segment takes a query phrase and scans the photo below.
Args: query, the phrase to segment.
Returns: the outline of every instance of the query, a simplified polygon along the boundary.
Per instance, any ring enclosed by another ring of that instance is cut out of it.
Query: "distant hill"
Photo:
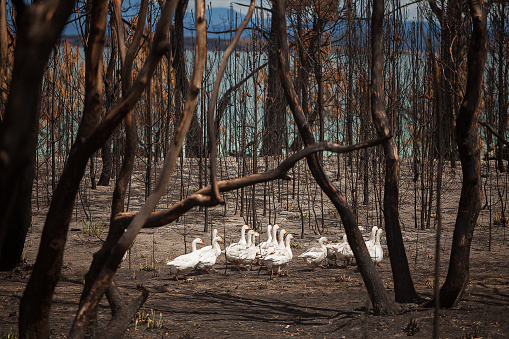
[[[230,33],[224,33],[231,28],[236,29],[245,16],[239,12],[225,8],[207,8],[206,14],[208,27],[208,35],[210,39],[220,38],[223,39],[227,39],[230,37]],[[62,35],[64,40],[71,40],[75,41],[75,39],[70,37],[78,36],[81,34],[80,30],[77,26],[77,21],[68,24],[64,29]],[[189,10],[186,14],[184,21],[185,30],[184,33],[185,37],[189,37],[193,36],[194,26],[194,11]],[[243,38],[247,38],[247,33],[243,33]],[[215,34],[212,32],[217,32],[221,34]],[[134,11],[131,15],[135,15]],[[233,38],[234,33],[232,35]]]

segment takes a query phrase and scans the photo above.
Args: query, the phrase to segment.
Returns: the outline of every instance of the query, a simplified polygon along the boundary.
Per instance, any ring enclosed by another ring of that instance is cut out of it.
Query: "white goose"
[[[256,242],[255,238],[259,236],[259,233],[256,232],[252,230],[251,229],[248,233],[248,247],[241,251],[239,255],[237,260],[239,264],[245,265],[249,265],[250,267],[250,271],[252,268],[252,264],[256,262],[256,255],[257,253]]]
[[[278,245],[277,238],[277,232],[279,228],[279,225],[275,224],[276,225],[273,225],[271,230],[272,232],[270,239],[271,237],[271,241],[270,244],[267,240],[265,248],[260,248],[260,251],[258,255],[258,258],[262,258],[266,256],[268,254],[272,252],[276,249]]]
[[[285,229],[281,229],[279,233],[279,239],[277,249],[285,249],[285,245],[284,236],[286,234],[286,230]]]
[[[192,243],[192,252],[179,256],[172,260],[167,262],[167,265],[170,266],[170,274],[175,273],[174,279],[178,281],[178,274],[182,272],[182,274],[186,280],[191,280],[186,275],[195,267],[199,260],[200,255],[196,248],[198,243],[204,244],[200,238],[195,238]]]
[[[266,266],[269,271],[270,269],[270,275],[272,279],[274,269],[277,268],[278,272],[282,269],[286,268],[293,258],[293,254],[291,248],[291,241],[293,238],[293,234],[287,234],[286,239],[285,247],[282,249],[278,249],[272,253],[267,255],[261,262]]]
[[[327,249],[324,244],[328,242],[326,237],[322,237],[318,240],[319,244],[319,247],[313,247],[309,249],[300,255],[299,254],[299,258],[303,258],[306,262],[310,268],[314,269],[319,266],[325,268],[322,264],[326,257],[327,253]]]
[[[383,233],[383,229],[378,229],[376,236],[375,244],[372,246],[368,248],[370,255],[372,259],[375,264],[379,264],[382,261],[383,257],[383,250],[380,243],[381,234]]]
[[[226,253],[226,258],[227,262],[234,264],[238,270],[240,270],[240,266],[239,268],[240,263],[239,259],[240,259],[243,253],[247,248],[251,247],[252,241],[252,234],[254,234],[254,230],[249,229],[247,237],[248,237],[247,244],[243,245],[239,243],[241,242],[232,244],[226,248],[225,255]],[[245,234],[241,235],[245,238]],[[255,256],[256,254],[256,247],[255,249]]]
[[[339,260],[344,262],[345,266],[347,266],[350,262],[350,261],[354,256],[353,251],[352,251],[350,246],[347,241],[347,237],[345,233],[343,236],[343,246],[339,248],[337,252],[336,253],[336,260]]]
[[[272,225],[268,224],[270,225],[267,225],[267,239],[266,241],[259,244],[260,251],[261,250],[263,250],[267,248],[272,242]]]
[[[334,262],[334,265],[337,265],[338,253],[347,243],[347,241],[346,234],[344,234],[342,238],[342,242],[334,243],[330,243],[326,245],[327,251],[327,261],[330,262]]]
[[[203,271],[216,270],[212,267],[215,265],[218,255],[219,257],[221,250],[218,242],[223,243],[222,239],[219,235],[213,238],[211,247],[209,249],[203,250],[205,247],[199,250],[199,260],[195,267],[197,269]]]
[[[246,230],[248,230],[251,228],[247,225],[243,225],[241,229],[241,237],[238,243],[236,244],[240,245],[244,245],[244,247],[247,243],[246,241],[245,234]],[[233,245],[232,243],[230,246]]]
[[[213,240],[218,236],[218,232],[217,229],[213,229],[212,234],[211,241],[211,245],[205,246],[197,250],[201,253],[205,251],[211,250],[213,247]],[[219,246],[219,248],[219,254],[221,251]],[[219,241],[222,242],[222,241],[223,240]]]
[[[365,243],[368,249],[370,248],[370,247],[375,245],[375,239],[377,232],[378,228],[377,226],[373,226],[369,239],[370,240],[365,241]]]

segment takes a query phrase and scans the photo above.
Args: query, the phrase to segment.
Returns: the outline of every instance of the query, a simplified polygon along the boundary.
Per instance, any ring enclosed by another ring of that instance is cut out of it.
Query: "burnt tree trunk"
[[[398,152],[394,137],[383,143],[385,158],[384,216],[386,231],[386,236],[393,276],[395,297],[396,302],[413,302],[419,299],[412,280],[399,223],[399,186],[400,166]],[[372,58],[371,111],[373,120],[379,137],[391,135],[390,125],[385,111],[384,96],[383,64],[384,58],[383,47],[383,34],[384,0],[374,0],[373,5],[372,25],[371,29],[372,39]]]
[[[27,7],[23,2],[17,3],[17,32],[14,56],[14,63],[9,95],[0,129],[0,153],[2,161],[0,161],[0,257],[3,252],[2,248],[5,242],[11,241],[5,237],[9,225],[12,210],[20,183],[28,178],[22,177],[34,169],[26,169],[32,165],[35,150],[26,139],[31,133],[32,128],[31,124],[37,123],[38,119],[34,116],[37,112],[37,108],[44,69],[54,45],[74,7],[75,1],[57,2],[48,3],[36,3]],[[25,210],[30,210],[30,206],[24,206]],[[53,15],[46,15],[49,11]],[[24,201],[29,204],[30,199]],[[26,194],[21,192],[20,196]]]
[[[91,11],[92,23],[86,50],[85,65],[86,69],[85,82],[85,101],[83,111],[83,118],[79,128],[76,140],[71,149],[68,160],[54,193],[42,233],[40,246],[32,274],[28,282],[20,303],[19,332],[21,337],[49,337],[49,316],[54,290],[59,279],[68,229],[76,196],[89,158],[95,150],[88,147],[82,147],[99,122],[102,105],[101,101],[102,89],[98,74],[102,71],[102,56],[104,44],[108,1],[99,0],[93,2]]]
[[[4,112],[4,83],[7,79],[8,61],[8,42],[7,25],[6,0],[0,0],[0,126],[3,120]]]
[[[487,55],[487,33],[486,18],[481,0],[469,0],[469,5],[472,24],[472,31],[467,63],[467,84],[464,98],[459,110],[456,122],[455,135],[461,162],[463,177],[462,187],[452,244],[448,273],[444,284],[440,290],[440,307],[454,307],[461,298],[469,279],[469,260],[470,248],[474,229],[481,206],[480,154],[480,150],[476,119],[476,111],[480,101],[484,67]]]
[[[504,43],[506,31],[505,18],[505,4],[497,4],[498,10],[498,15],[495,17],[498,25],[497,33],[498,55],[498,87],[499,91],[498,100],[499,120],[497,133],[503,137],[507,128],[508,117],[507,80],[507,60],[504,56],[504,50],[508,45]],[[496,153],[497,167],[500,172],[505,172],[506,169],[503,162],[504,152],[505,148],[501,140],[498,138],[497,143]]]
[[[111,52],[104,80],[105,94],[105,111],[109,112],[114,104],[118,89],[116,82],[114,80],[115,66],[118,54],[117,44],[115,39],[111,39]],[[110,137],[101,149],[102,161],[102,171],[97,185],[102,186],[108,186],[111,178],[113,162],[113,159],[111,147],[111,139]],[[115,36],[115,26],[111,24],[111,36]],[[112,24],[115,21],[111,19]]]
[[[277,29],[275,20],[271,20],[271,25],[268,42],[268,78],[267,87],[266,112],[264,115],[264,120],[261,156],[270,155],[281,155],[285,142],[285,123],[286,115],[280,114],[286,110],[285,101],[278,74],[278,51],[276,31]]]
[[[172,66],[175,70],[176,78],[175,109],[175,129],[179,126],[182,114],[182,108],[188,92],[189,84],[186,73],[186,63],[184,39],[184,18],[188,1],[186,0],[180,0],[175,13],[175,22],[173,27],[171,40],[173,45],[172,48],[174,58]],[[186,141],[185,153],[186,157],[198,157],[204,151],[203,142],[202,129],[195,113],[194,114]]]
[[[372,303],[374,313],[378,315],[390,313],[393,309],[393,305],[388,295],[377,271],[374,266],[361,234],[357,226],[356,218],[347,204],[345,199],[334,186],[324,172],[317,155],[314,154],[307,157],[307,162],[311,172],[316,181],[324,192],[329,198],[336,208],[341,217],[349,243],[354,253],[358,266]],[[315,143],[314,137],[308,126],[290,77],[288,37],[286,23],[286,0],[278,0],[274,19],[277,23],[278,41],[279,50],[280,76],[286,98],[291,109],[300,134],[305,144],[308,145]]]
[[[29,162],[22,170],[16,184],[15,196],[11,197],[13,204],[12,210],[6,226],[7,228],[5,238],[7,240],[2,247],[2,252],[0,256],[0,271],[10,270],[16,267],[21,261],[26,236],[31,224],[32,218],[32,202],[31,204],[33,182],[35,177],[36,149],[38,132],[39,108],[37,107],[35,112],[32,116],[28,138],[26,138],[26,145],[31,155]]]

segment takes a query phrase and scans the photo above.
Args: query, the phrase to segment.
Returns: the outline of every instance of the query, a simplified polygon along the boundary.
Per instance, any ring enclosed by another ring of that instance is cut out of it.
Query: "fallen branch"
[[[489,124],[481,120],[478,120],[478,123],[483,126],[486,127],[489,132],[490,132],[500,140],[504,145],[509,147],[509,142],[504,139],[501,135],[497,133],[493,127]]]
[[[346,153],[378,145],[382,143],[392,136],[385,137],[349,146],[345,146],[326,142],[315,143],[293,154],[283,161],[274,169],[266,172],[248,175],[243,177],[227,180],[218,181],[218,188],[220,192],[226,192],[235,190],[256,184],[270,181],[278,179],[290,179],[287,173],[297,162],[311,154],[321,151],[328,151],[336,153]],[[205,206],[210,207],[218,204],[211,199],[212,191],[210,184],[165,210],[151,213],[143,228],[154,228],[163,226],[172,222],[192,208],[198,206]],[[131,212],[118,213],[114,220],[125,228],[138,213]]]

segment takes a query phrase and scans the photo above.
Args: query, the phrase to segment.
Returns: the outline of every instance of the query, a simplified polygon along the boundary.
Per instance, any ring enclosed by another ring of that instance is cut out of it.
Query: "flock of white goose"
[[[217,229],[213,230],[211,245],[198,249],[197,244],[204,244],[201,238],[193,239],[191,252],[177,257],[166,263],[170,268],[170,274],[175,274],[176,281],[180,273],[186,280],[190,280],[186,275],[195,269],[205,272],[212,270],[219,255],[225,252],[226,260],[240,270],[241,265],[247,266],[251,269],[253,264],[259,263],[270,271],[271,278],[275,270],[283,273],[293,258],[291,246],[292,234],[288,234],[277,225],[267,225],[267,240],[256,245],[256,238],[259,234],[244,224],[241,229],[240,241],[231,244],[222,252],[219,243],[223,243],[222,238],[217,235]],[[308,249],[298,257],[304,259],[308,266],[313,269],[317,267],[324,267],[324,263],[329,262],[336,264],[338,260],[344,262],[346,266],[353,257],[353,253],[347,241],[345,234],[341,243],[328,243],[326,236],[318,239],[318,246]],[[374,263],[379,264],[383,258],[383,250],[379,241],[383,230],[373,226],[369,239],[365,242]]]

